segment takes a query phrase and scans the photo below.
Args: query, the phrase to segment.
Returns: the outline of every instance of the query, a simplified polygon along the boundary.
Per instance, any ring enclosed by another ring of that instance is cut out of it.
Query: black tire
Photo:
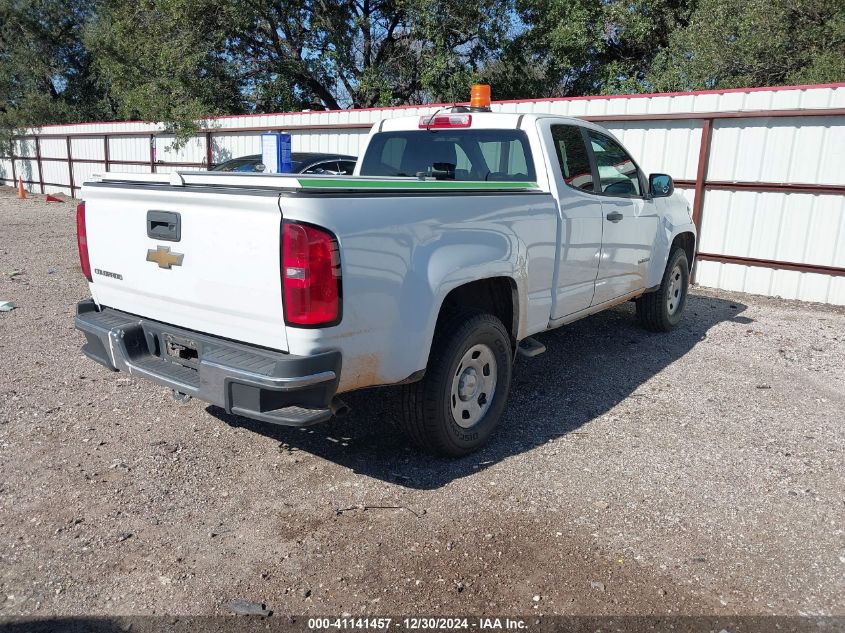
[[[659,290],[644,295],[636,301],[636,309],[638,320],[643,327],[653,332],[667,332],[674,328],[681,321],[686,304],[689,284],[689,263],[685,252],[682,248],[678,248],[670,254]],[[674,300],[674,303],[670,301],[670,294]]]
[[[403,387],[403,426],[410,439],[423,451],[443,457],[458,457],[469,454],[484,445],[498,424],[506,406],[513,368],[513,353],[508,333],[500,320],[489,314],[473,310],[460,310],[444,315],[437,327],[424,379]],[[486,346],[495,360],[495,387],[488,407],[477,422],[467,429],[458,424],[453,413],[453,378],[458,379],[459,366],[465,354],[469,354],[471,349],[480,345]]]

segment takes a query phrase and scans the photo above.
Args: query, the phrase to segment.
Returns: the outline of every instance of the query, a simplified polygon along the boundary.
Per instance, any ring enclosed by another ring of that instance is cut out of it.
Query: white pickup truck
[[[93,298],[78,304],[75,326],[86,334],[85,355],[109,368],[147,378],[173,389],[177,397],[194,396],[238,415],[296,427],[324,421],[346,410],[339,394],[376,385],[404,384],[403,424],[415,444],[437,455],[460,456],[478,448],[490,437],[506,407],[515,354],[534,355],[544,348],[530,337],[631,299],[636,301],[638,319],[650,330],[668,331],[679,322],[684,308],[697,237],[687,203],[666,174],[645,175],[618,141],[604,128],[576,119],[537,114],[506,114],[454,106],[430,116],[387,119],[374,126],[353,177],[331,177],[193,172],[166,174],[103,174],[84,184],[77,220],[80,261]]]

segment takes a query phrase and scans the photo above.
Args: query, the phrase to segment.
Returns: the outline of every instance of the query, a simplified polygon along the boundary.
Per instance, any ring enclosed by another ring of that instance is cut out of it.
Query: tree
[[[123,115],[174,122],[176,129],[189,130],[192,121],[210,114],[309,108],[314,109],[374,106],[465,99],[472,79],[503,37],[509,17],[508,3],[488,0],[471,3],[437,0],[263,0],[145,0],[133,5],[117,0],[103,0],[99,19],[90,27],[86,41],[97,56],[99,67],[113,89]]]
[[[98,70],[108,83],[116,102],[118,115],[122,118],[167,122],[186,136],[195,131],[199,121],[209,116],[247,112],[249,107],[242,90],[239,63],[226,56],[226,33],[220,28],[226,17],[225,3],[214,0],[142,0],[138,3],[121,0],[105,0],[99,5],[96,19],[89,22],[84,41],[95,57]]]
[[[667,46],[672,33],[686,25],[696,0],[518,0],[516,5],[521,27],[504,47],[503,55],[488,66],[483,76],[496,84],[496,96],[513,98],[642,92],[646,88],[645,75],[655,57]]]
[[[249,78],[259,86],[276,77],[287,77],[296,97],[306,106],[332,108],[406,104],[434,100],[464,99],[473,74],[495,50],[504,34],[509,16],[508,3],[494,0],[459,2],[452,0],[303,0],[299,2],[243,0],[228,4],[226,27],[230,32],[227,51],[229,56],[253,67]]]
[[[688,26],[673,33],[668,47],[661,53],[648,73],[648,82],[660,91],[702,88],[722,88],[832,82],[845,80],[845,4],[840,0],[747,0],[741,3],[730,0],[701,0]]]
[[[94,70],[91,56],[82,43],[82,34],[85,24],[91,17],[90,3],[83,0],[0,0],[0,130],[6,140],[14,130],[50,123],[62,123],[111,118],[113,110],[104,88]]]

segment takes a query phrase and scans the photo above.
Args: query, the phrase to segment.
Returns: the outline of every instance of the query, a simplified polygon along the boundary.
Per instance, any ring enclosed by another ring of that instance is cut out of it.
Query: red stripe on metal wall
[[[651,121],[695,120],[740,119],[773,118],[828,116],[826,117],[845,116],[845,108],[806,108],[802,109],[731,111],[701,113],[695,112],[652,114],[587,115],[576,115],[574,118],[596,122],[628,122]]]
[[[734,181],[706,181],[704,183],[704,189],[710,189],[736,191],[791,193],[823,195],[845,195],[845,185],[816,184],[808,183],[785,183]],[[696,180],[674,180],[676,187],[681,188],[696,188]]]
[[[795,271],[809,273],[815,273],[836,276],[845,276],[845,268],[839,267],[792,262],[746,257],[706,253],[697,253],[696,258],[702,260],[742,265]]]

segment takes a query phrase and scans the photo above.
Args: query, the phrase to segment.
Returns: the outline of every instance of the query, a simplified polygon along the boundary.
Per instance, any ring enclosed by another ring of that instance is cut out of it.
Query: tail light
[[[76,216],[77,238],[79,256],[81,268],[84,275],[89,282],[93,282],[91,271],[87,240],[86,217],[84,201],[77,206]]]
[[[285,222],[283,226],[282,253],[282,279],[285,320],[287,324],[299,326],[323,326],[336,324],[340,317],[340,268],[337,241],[331,233],[309,225]]]
[[[472,115],[468,114],[436,114],[434,115],[424,115],[419,118],[419,128],[424,129],[464,128],[471,127]]]

